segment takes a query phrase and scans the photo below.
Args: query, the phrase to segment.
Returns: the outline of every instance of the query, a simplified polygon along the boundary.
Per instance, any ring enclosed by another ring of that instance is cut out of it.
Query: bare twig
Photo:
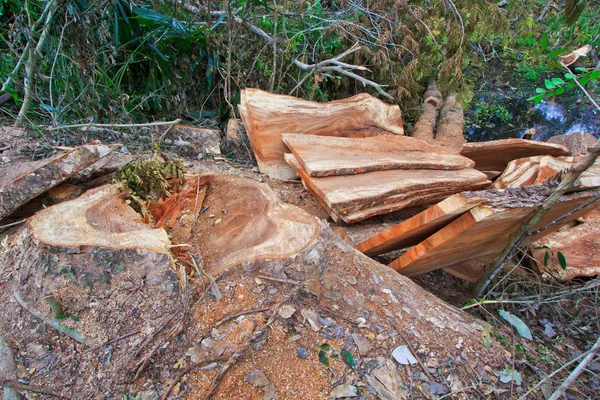
[[[268,280],[276,282],[289,284],[296,285],[301,285],[301,282],[295,280],[289,279],[278,278],[264,275],[258,275],[257,278]]]
[[[90,127],[99,128],[126,128],[141,127],[156,126],[175,125],[182,122],[182,119],[178,119],[171,121],[160,121],[148,123],[130,124],[105,124],[89,123],[83,124],[61,125],[53,127],[49,127],[48,130],[51,131],[62,129],[75,128],[86,128]]]
[[[600,349],[600,336],[598,338],[593,346],[589,351],[589,352],[581,362],[570,374],[567,378],[551,396],[548,400],[559,400],[564,395],[566,391],[575,381],[579,376],[593,360],[596,354]]]
[[[15,389],[39,393],[49,395],[55,397],[62,398],[66,399],[67,397],[60,393],[51,389],[46,388],[38,386],[34,386],[13,381],[0,381],[0,386],[7,386]]]
[[[62,324],[57,320],[53,318],[49,318],[44,315],[39,311],[35,309],[25,302],[20,293],[15,289],[13,292],[13,297],[16,299],[20,306],[46,324],[64,334],[81,343],[91,347],[95,347],[95,343],[94,343],[88,339],[86,339],[84,335],[74,329],[67,327]]]
[[[384,91],[383,89],[387,85],[381,85],[354,73],[353,70],[357,70],[368,71],[368,68],[361,66],[354,65],[342,62],[341,59],[355,52],[360,49],[359,43],[355,43],[351,48],[340,54],[330,59],[325,60],[315,64],[307,64],[295,59],[294,64],[304,71],[308,71],[304,78],[292,89],[289,94],[293,94],[308,78],[314,74],[322,73],[325,74],[332,72],[347,76],[354,79],[363,84],[363,86],[370,86],[376,89],[380,94],[393,101],[393,97]]]
[[[201,366],[201,365],[224,361],[228,359],[225,357],[218,357],[220,358],[215,358],[202,360],[191,364],[182,369],[171,381],[168,387],[164,391],[163,396],[162,394],[161,400],[167,400],[168,396],[177,383],[181,380],[181,378],[192,370],[197,368]]]
[[[224,323],[227,322],[244,315],[253,314],[262,312],[269,311],[269,308],[262,308],[258,309],[254,309],[242,311],[231,315],[220,320],[213,326],[218,327]]]
[[[27,222],[27,219],[23,219],[23,220],[18,221],[4,225],[0,226],[0,231],[6,228],[22,224],[23,223]]]

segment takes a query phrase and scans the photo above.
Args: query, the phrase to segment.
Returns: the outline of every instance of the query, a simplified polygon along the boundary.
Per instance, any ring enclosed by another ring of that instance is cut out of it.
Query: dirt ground
[[[427,371],[416,366],[388,365],[381,361],[390,349],[405,342],[391,328],[346,317],[348,311],[335,309],[336,302],[314,303],[310,293],[299,292],[294,279],[270,280],[274,268],[293,268],[288,265],[256,263],[221,274],[199,277],[188,269],[189,290],[180,293],[177,272],[167,258],[151,254],[113,252],[97,249],[87,253],[70,249],[38,249],[25,223],[5,227],[57,202],[43,195],[0,223],[0,330],[15,359],[19,383],[53,390],[68,398],[113,398],[146,399],[170,398],[204,399],[222,366],[242,345],[251,344],[219,380],[213,398],[232,399],[321,399],[337,397],[333,390],[347,390],[355,398],[377,398],[376,394],[388,389],[390,398],[517,398],[554,370],[588,349],[600,332],[598,280],[583,280],[560,284],[543,280],[525,267],[498,284],[489,298],[490,304],[471,305],[470,284],[439,270],[412,279],[416,284],[455,307],[463,307],[471,315],[492,325],[492,331],[457,343],[434,343],[442,338],[408,336]],[[184,160],[189,172],[232,175],[267,184],[282,202],[296,206],[319,219],[327,219],[327,214],[298,181],[274,181],[259,173],[243,147],[233,158],[211,157]],[[0,169],[52,154],[52,141],[35,139],[25,132],[17,135],[0,132],[0,150]],[[47,303],[31,300],[39,297],[39,291],[47,291],[71,314],[60,322],[83,333],[92,345],[84,346],[48,326],[19,306],[13,294],[16,290],[30,306],[51,316]],[[333,232],[351,246],[421,211],[422,207],[371,219],[352,226],[337,225],[328,220]],[[69,182],[87,188],[110,182],[110,172],[132,158],[125,150],[102,162],[102,167],[76,176]],[[598,398],[600,364],[595,361],[568,394],[569,398]],[[534,340],[523,340],[497,313],[500,308],[517,315],[530,327]],[[378,312],[395,307],[360,287],[356,290],[366,292],[366,304]],[[553,390],[567,374],[563,371],[526,398],[542,398],[542,394]],[[501,382],[502,368],[522,372],[523,384]],[[483,346],[477,356],[467,349],[473,341],[480,344],[487,334],[493,343],[489,356]],[[307,310],[315,310],[320,330],[314,330]],[[226,216],[219,207],[205,211],[215,215],[212,221]],[[335,272],[352,284],[352,269]],[[27,398],[49,398],[49,395],[30,390]],[[456,365],[442,359],[453,349]],[[357,351],[357,342],[369,349],[368,357]],[[351,368],[343,350],[349,351],[356,366]],[[341,255],[342,265],[350,265],[352,259]],[[385,263],[395,254],[376,260]],[[389,376],[368,380],[377,373]],[[141,154],[130,145],[130,153]],[[386,319],[384,314],[372,318]]]

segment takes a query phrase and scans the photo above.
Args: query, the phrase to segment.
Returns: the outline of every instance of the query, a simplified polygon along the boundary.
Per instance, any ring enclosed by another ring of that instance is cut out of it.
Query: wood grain
[[[504,139],[485,142],[478,142],[466,143],[462,148],[460,154],[469,158],[475,162],[475,168],[481,171],[493,171],[504,170],[509,162],[521,158],[541,155],[564,156],[569,154],[569,150],[564,146],[556,144],[523,139]]]
[[[292,179],[297,176],[284,160],[284,154],[287,150],[282,140],[282,133],[291,133],[327,136],[356,137],[368,137],[380,135],[403,135],[404,131],[400,109],[397,105],[389,105],[367,94],[360,94],[347,99],[323,103],[312,102],[289,96],[278,95],[255,89],[244,89],[241,94],[239,111],[248,134],[260,171],[276,179]]]
[[[430,145],[420,140],[405,136],[378,136],[367,138],[346,138],[291,134],[283,134],[283,141],[291,151],[309,175],[315,177],[346,175],[382,170],[403,169],[425,169],[456,170],[474,167],[474,162],[443,147]]]
[[[513,203],[499,199],[485,202],[477,206],[412,248],[390,264],[389,266],[407,276],[413,276],[478,258],[499,253],[506,245],[509,236],[543,201],[544,196],[532,196],[528,199],[524,198]],[[598,191],[587,191],[563,196],[558,204],[544,218],[535,229],[541,227],[583,204],[598,194]],[[593,204],[586,209],[580,211],[561,221],[548,230],[529,240],[534,240],[555,230],[584,214]]]

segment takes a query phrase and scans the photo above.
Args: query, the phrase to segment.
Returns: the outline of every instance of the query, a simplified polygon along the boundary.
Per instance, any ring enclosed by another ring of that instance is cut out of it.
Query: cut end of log
[[[122,197],[119,187],[115,185],[107,185],[90,190],[75,200],[67,201],[40,211],[30,219],[29,224],[34,236],[42,245],[69,248],[92,247],[98,247],[122,250],[127,249],[136,249],[165,254],[169,254],[170,241],[164,229],[153,229],[144,222],[141,218],[126,202]]]

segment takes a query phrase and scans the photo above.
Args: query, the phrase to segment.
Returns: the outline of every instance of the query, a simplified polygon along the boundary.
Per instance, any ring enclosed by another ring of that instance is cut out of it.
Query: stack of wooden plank
[[[494,187],[499,188],[514,188],[528,185],[541,184],[557,176],[560,172],[568,169],[574,164],[583,158],[583,156],[565,157],[539,156],[516,159],[510,162],[500,177],[494,183]],[[577,185],[577,190],[582,190],[600,187],[600,163],[598,161],[579,178]]]
[[[490,190],[457,194],[413,217],[396,225],[356,246],[358,250],[370,256],[381,254],[396,250],[410,248],[390,264],[390,267],[407,276],[413,276],[445,267],[448,272],[470,281],[475,281],[486,263],[506,246],[510,234],[544,202],[552,188],[542,185],[536,185],[515,189]],[[563,196],[560,200],[534,229],[538,229],[585,204],[590,203],[584,208],[559,221],[539,234],[530,237],[529,241],[537,239],[556,230],[587,212],[598,204],[598,190],[590,190]]]
[[[378,136],[367,138],[345,138],[290,134],[283,134],[283,140],[292,153],[285,155],[285,159],[302,179],[305,186],[328,212],[336,222],[354,223],[370,217],[395,211],[412,206],[434,203],[458,192],[484,188],[490,184],[485,174],[473,169],[472,161],[444,147],[431,145],[414,138],[403,136]]]

